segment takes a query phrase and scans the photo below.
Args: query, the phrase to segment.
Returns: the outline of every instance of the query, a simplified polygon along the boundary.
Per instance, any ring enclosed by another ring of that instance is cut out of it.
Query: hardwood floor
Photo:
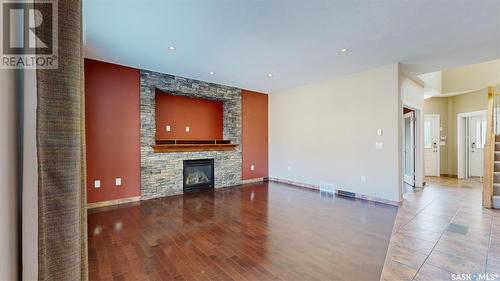
[[[481,184],[478,179],[460,180],[453,178],[427,178],[428,186],[423,189],[407,192],[404,196],[403,204],[399,209],[381,280],[500,280],[500,211],[482,208],[482,191]],[[469,274],[460,279],[454,278],[453,274]],[[489,279],[484,279],[484,274],[489,274]]]
[[[88,214],[90,280],[379,280],[397,211],[397,207],[365,201],[330,196],[322,196],[316,191],[275,183],[261,183],[223,189],[212,192],[191,194],[133,203],[125,206],[94,209]]]

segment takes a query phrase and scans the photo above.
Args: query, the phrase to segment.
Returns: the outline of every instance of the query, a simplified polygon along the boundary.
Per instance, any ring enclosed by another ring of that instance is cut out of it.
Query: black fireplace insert
[[[201,159],[197,160],[183,160],[183,192],[189,192],[201,191],[215,188],[214,187],[214,159]]]

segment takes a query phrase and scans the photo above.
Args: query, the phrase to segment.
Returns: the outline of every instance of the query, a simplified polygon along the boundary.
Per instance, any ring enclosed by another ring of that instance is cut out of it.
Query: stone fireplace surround
[[[143,200],[179,194],[183,194],[183,160],[202,159],[214,159],[215,188],[223,187],[240,184],[242,176],[241,133],[241,89],[160,73],[145,70],[141,70],[140,89],[141,106],[140,110],[141,128],[141,199]],[[238,145],[234,151],[228,151],[185,152],[165,153],[154,153],[151,145],[155,143],[155,94],[157,90],[163,92],[175,95],[222,101],[223,105],[223,132],[224,138]]]

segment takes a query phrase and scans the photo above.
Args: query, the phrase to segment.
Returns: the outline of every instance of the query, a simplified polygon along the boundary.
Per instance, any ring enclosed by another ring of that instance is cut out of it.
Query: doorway
[[[483,174],[483,153],[486,136],[486,111],[463,113],[457,115],[458,143],[457,147],[458,151],[458,173],[459,178],[482,178]]]
[[[412,187],[416,186],[415,185],[415,113],[412,109],[404,108],[404,113],[403,117],[404,123],[403,145],[404,175],[404,182]]]
[[[425,165],[424,172],[425,176],[440,177],[440,138],[440,115],[436,114],[426,114],[424,117],[424,151]]]
[[[400,199],[406,192],[411,191],[415,188],[420,188],[424,187],[424,155],[423,144],[424,140],[423,135],[423,113],[421,107],[405,103],[403,103],[402,111],[400,117],[400,135],[401,139],[400,146],[400,157],[401,161],[400,170]]]

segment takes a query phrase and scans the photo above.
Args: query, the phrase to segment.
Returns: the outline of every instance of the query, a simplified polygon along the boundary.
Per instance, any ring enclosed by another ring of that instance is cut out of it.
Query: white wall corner
[[[399,128],[401,131],[400,133],[401,141],[403,140],[404,129],[402,121],[403,106],[413,109],[415,113],[416,120],[415,127],[416,138],[415,167],[415,185],[420,187],[423,186],[424,178],[424,153],[423,144],[424,140],[423,131],[423,114],[425,99],[425,91],[422,85],[403,73],[400,73],[399,78],[399,88],[402,105],[400,113],[401,124]],[[401,161],[400,172],[403,179],[404,172],[403,161]],[[403,181],[401,181],[401,186],[400,191],[402,196]],[[401,142],[400,152],[403,150],[403,145]],[[400,154],[402,159],[402,152]]]
[[[399,64],[391,64],[361,72],[270,94],[269,101],[269,177],[317,185],[323,180],[355,193],[400,202],[401,175],[400,171],[401,163],[400,148],[401,144],[400,133],[402,103],[399,90]],[[376,150],[375,143],[383,143],[383,149]],[[381,137],[377,135],[377,129],[383,129],[384,133]],[[366,182],[361,182],[361,176],[366,176]]]

